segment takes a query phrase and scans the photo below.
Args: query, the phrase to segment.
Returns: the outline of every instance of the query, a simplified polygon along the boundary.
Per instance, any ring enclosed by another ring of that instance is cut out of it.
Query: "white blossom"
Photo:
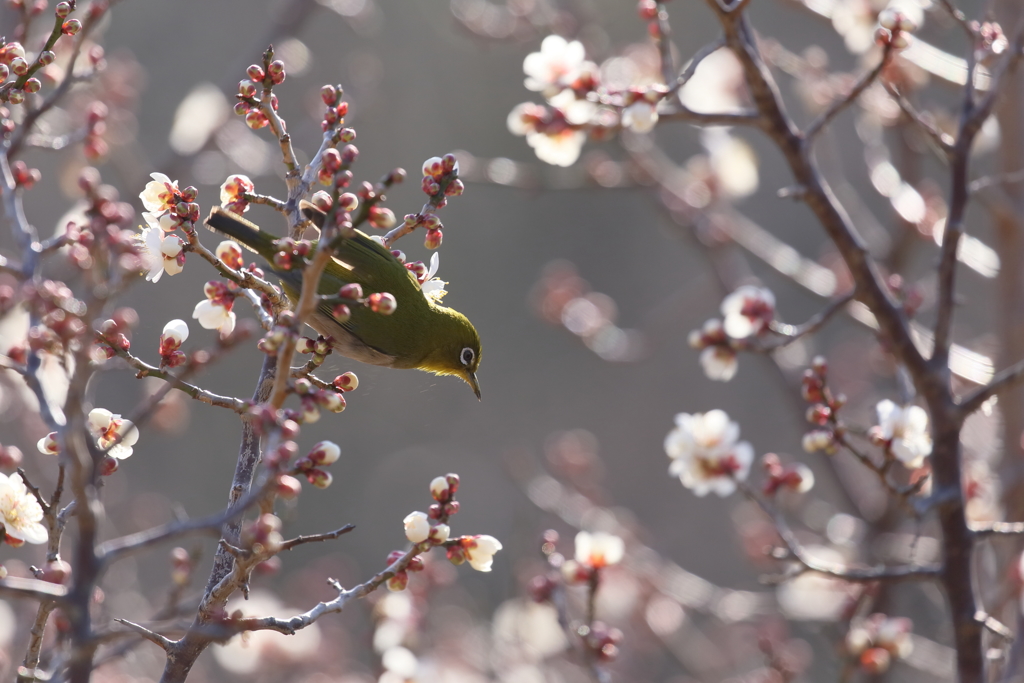
[[[646,133],[653,130],[658,121],[659,117],[656,104],[641,98],[635,102],[626,107],[622,111],[622,126],[636,133]]]
[[[151,224],[136,237],[142,249],[141,256],[144,268],[148,271],[145,280],[157,283],[165,271],[172,276],[183,271],[183,257],[181,257],[184,245],[181,239],[175,235],[170,234]]]
[[[731,348],[719,345],[704,348],[699,357],[699,361],[706,376],[712,380],[725,382],[731,380],[735,375],[738,369],[738,361],[736,353]]]
[[[566,128],[558,132],[533,132],[527,134],[526,141],[533,149],[535,154],[541,161],[555,166],[568,167],[577,161],[586,140],[586,135],[583,131]]]
[[[616,535],[604,532],[590,533],[582,530],[575,536],[575,559],[579,563],[592,568],[599,568],[615,564],[622,560],[624,553],[624,544],[623,539]]]
[[[502,549],[502,544],[494,537],[487,535],[480,535],[475,537],[471,547],[465,548],[466,557],[473,569],[484,572],[490,572],[492,567],[493,557],[498,551]]]
[[[769,289],[748,285],[740,287],[724,299],[721,305],[721,312],[724,318],[723,325],[727,335],[735,339],[743,339],[758,334],[767,328],[774,316],[775,299],[773,293]]]
[[[106,451],[108,455],[117,459],[125,459],[133,454],[133,446],[138,442],[139,432],[132,422],[106,409],[97,408],[90,411],[88,418],[89,427],[96,439],[99,448]]]
[[[908,468],[916,468],[922,466],[925,457],[931,454],[932,443],[928,428],[928,415],[924,409],[914,405],[902,407],[887,399],[878,403],[876,408],[879,421],[880,435],[883,440],[890,443],[892,454]]]
[[[155,172],[151,174],[152,181],[148,182],[143,191],[139,196],[144,206],[148,212],[159,214],[172,210],[176,203],[176,195],[179,194],[177,183],[164,174]]]
[[[430,522],[427,514],[420,511],[410,513],[403,521],[406,536],[409,541],[413,543],[420,543],[426,540],[430,534]]]
[[[203,329],[219,329],[221,337],[226,337],[234,330],[236,319],[235,313],[225,306],[207,299],[198,303],[195,308],[192,317],[198,320]]]
[[[586,63],[584,45],[578,41],[568,41],[559,35],[548,35],[541,43],[540,51],[531,53],[524,59],[523,69],[526,76],[525,83],[526,89],[552,95],[570,85],[582,71]]]
[[[664,443],[665,451],[672,460],[669,471],[674,476],[678,476],[685,487],[691,489],[700,497],[712,492],[724,497],[734,492],[738,481],[745,481],[754,458],[753,448],[749,443],[739,441],[739,427],[723,410],[713,410],[706,413],[678,414],[675,419],[676,427],[667,436]]]
[[[190,333],[186,322],[180,319],[175,319],[166,323],[163,329],[162,336],[163,339],[174,341],[179,347],[187,338]]]
[[[439,267],[439,254],[435,251],[431,257],[429,267],[423,282],[420,285],[421,290],[428,301],[436,304],[440,304],[442,299],[447,293],[445,287],[448,283],[438,278],[434,277]]]
[[[37,499],[26,487],[20,474],[14,474],[9,477],[0,472],[0,521],[8,536],[19,541],[35,544],[45,543],[48,538],[47,528],[41,523],[43,511]]]

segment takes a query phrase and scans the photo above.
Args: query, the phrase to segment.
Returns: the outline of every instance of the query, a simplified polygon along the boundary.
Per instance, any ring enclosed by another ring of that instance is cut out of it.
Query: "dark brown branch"
[[[322,542],[335,539],[355,529],[355,525],[348,524],[343,527],[327,533],[307,535],[301,535],[295,538],[282,542],[280,550],[283,551],[290,550],[300,545],[311,543]]]
[[[990,398],[1024,380],[1024,361],[1020,361],[1014,365],[1001,371],[995,375],[990,383],[977,389],[973,392],[962,398],[957,407],[960,415],[960,419],[964,419],[980,408],[983,403]]]
[[[815,137],[840,113],[853,103],[878,77],[889,62],[893,54],[893,49],[891,45],[886,45],[879,63],[870,71],[861,76],[849,93],[832,103],[830,107],[808,126],[804,133],[805,144],[809,146],[813,144]]]
[[[761,351],[769,351],[784,347],[807,335],[815,333],[820,329],[837,313],[844,309],[854,298],[854,292],[850,292],[829,303],[825,308],[800,325],[790,325],[782,323],[772,322],[771,329],[778,337],[752,342],[750,350]]]
[[[939,130],[919,112],[915,108],[911,102],[891,84],[884,83],[886,90],[897,103],[907,118],[923,131],[942,154],[947,159],[952,151],[954,141],[953,137]]]

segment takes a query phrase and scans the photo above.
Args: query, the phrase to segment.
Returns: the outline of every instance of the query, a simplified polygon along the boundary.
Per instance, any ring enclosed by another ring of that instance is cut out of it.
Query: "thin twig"
[[[809,125],[804,133],[805,145],[812,145],[815,138],[835,117],[853,103],[878,77],[887,65],[894,53],[891,45],[887,44],[884,49],[878,64],[870,71],[862,75],[848,94],[833,102],[831,106]]]

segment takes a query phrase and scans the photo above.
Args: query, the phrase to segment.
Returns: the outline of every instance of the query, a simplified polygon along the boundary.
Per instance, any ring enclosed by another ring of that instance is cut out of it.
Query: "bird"
[[[339,245],[323,272],[317,290],[320,295],[337,295],[343,284],[358,283],[365,293],[389,292],[398,303],[393,313],[384,315],[362,306],[352,308],[349,320],[341,321],[335,316],[331,304],[322,301],[306,322],[320,334],[331,339],[332,347],[342,355],[368,364],[401,369],[416,369],[442,376],[455,375],[468,384],[479,400],[481,395],[477,372],[481,358],[481,342],[478,332],[465,315],[425,297],[415,275],[386,248],[359,230],[354,230]],[[232,238],[267,260],[272,272],[280,279],[284,292],[293,304],[298,300],[302,286],[302,269],[286,270],[273,267],[277,238],[241,216],[215,206],[205,222],[207,227]],[[300,207],[304,216],[319,227],[323,224],[325,213],[308,202],[302,202]]]

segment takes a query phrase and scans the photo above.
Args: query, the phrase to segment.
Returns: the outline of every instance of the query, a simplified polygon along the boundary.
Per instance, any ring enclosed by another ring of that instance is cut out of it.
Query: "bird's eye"
[[[472,348],[467,347],[462,350],[460,357],[462,364],[467,366],[471,365],[475,357],[475,354]]]

